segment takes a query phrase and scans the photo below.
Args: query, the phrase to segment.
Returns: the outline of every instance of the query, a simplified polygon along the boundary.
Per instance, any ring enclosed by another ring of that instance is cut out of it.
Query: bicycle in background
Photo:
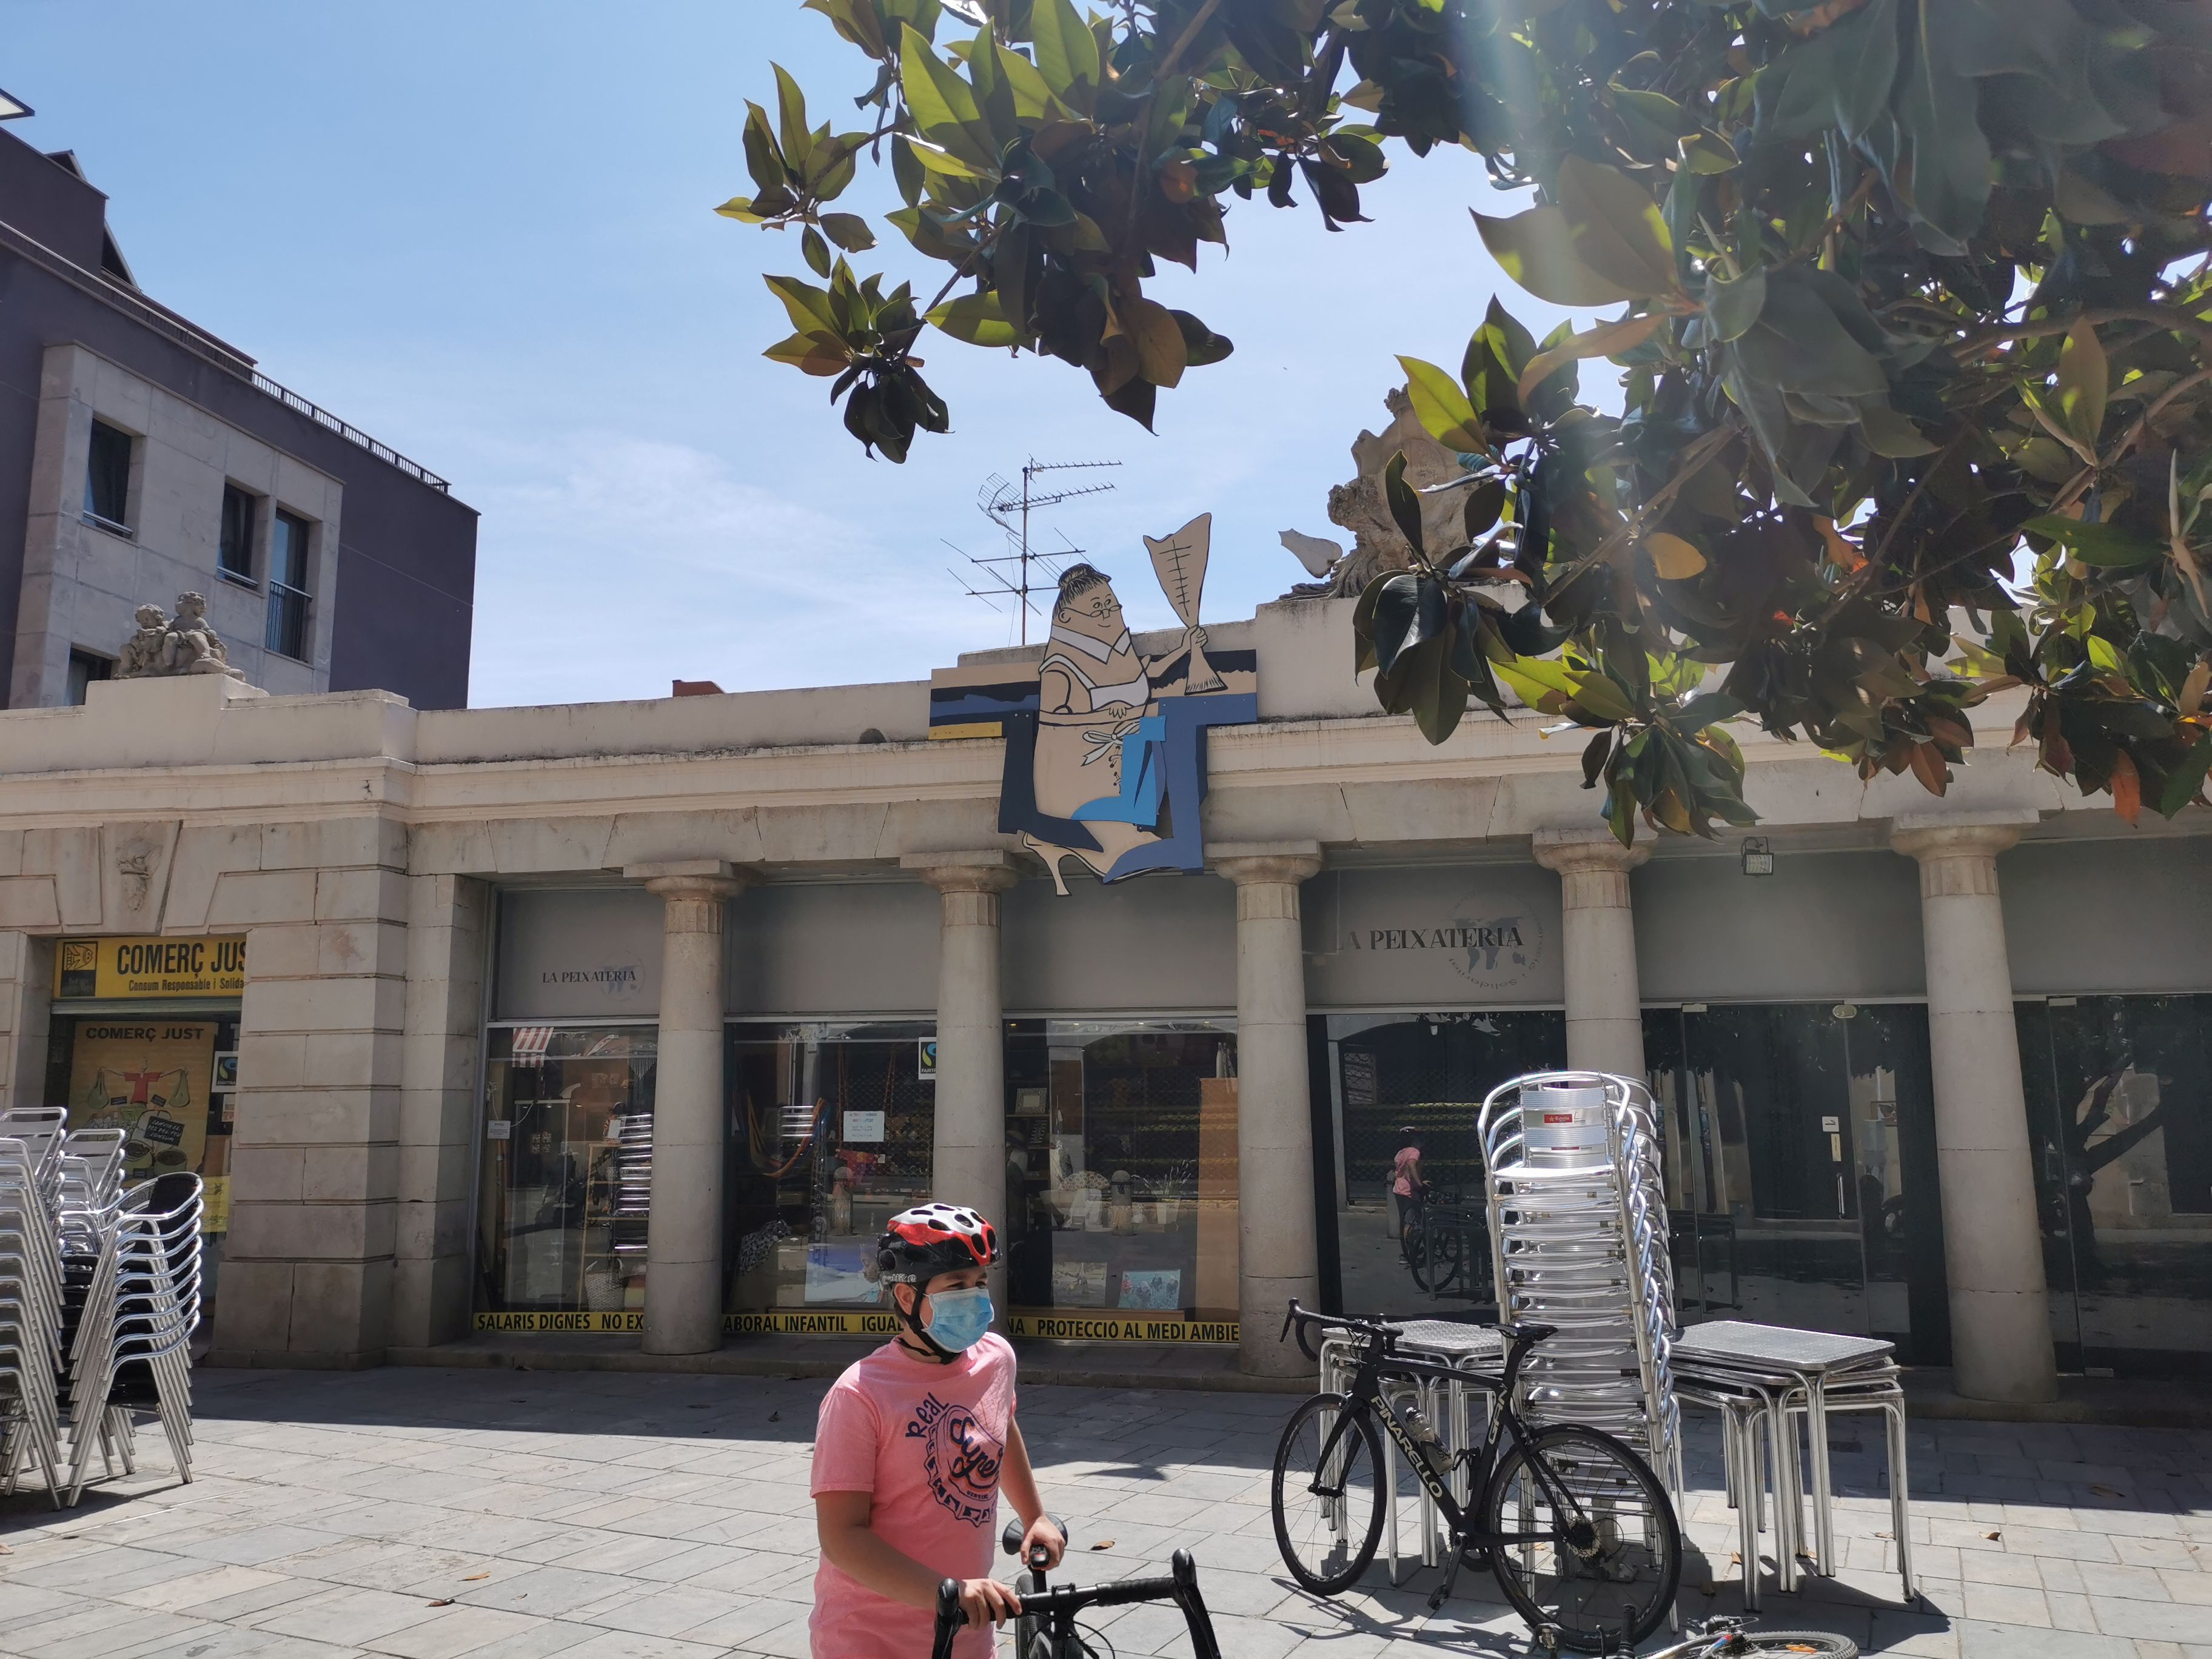
[[[1681,1548],[1677,1520],[1662,1484],[1631,1446],[1597,1430],[1572,1425],[1529,1425],[1513,1407],[1513,1388],[1527,1353],[1556,1331],[1539,1324],[1504,1324],[1504,1364],[1497,1376],[1465,1371],[1397,1353],[1395,1332],[1382,1322],[1312,1314],[1291,1302],[1283,1330],[1317,1358],[1308,1333],[1340,1328],[1362,1338],[1351,1382],[1344,1393],[1318,1393],[1298,1406],[1284,1431],[1273,1467],[1270,1508],[1284,1563],[1304,1588],[1326,1597],[1349,1589],[1373,1561],[1386,1514],[1380,1422],[1433,1501],[1446,1528],[1449,1555],[1443,1582],[1428,1600],[1431,1611],[1443,1606],[1462,1565],[1488,1566],[1507,1599],[1539,1636],[1583,1654],[1632,1650],[1669,1618],[1680,1580]],[[1450,1454],[1420,1414],[1387,1398],[1388,1382],[1473,1383],[1495,1396],[1481,1446]],[[1452,1492],[1453,1477],[1464,1468],[1471,1498],[1463,1505]]]

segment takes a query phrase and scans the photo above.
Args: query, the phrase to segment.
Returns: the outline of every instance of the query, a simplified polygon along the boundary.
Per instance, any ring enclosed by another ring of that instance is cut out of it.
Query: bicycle
[[[1147,1601],[1172,1600],[1182,1611],[1191,1638],[1193,1659],[1222,1659],[1217,1638],[1198,1587],[1194,1559],[1188,1551],[1174,1552],[1168,1577],[1125,1580],[1086,1589],[1045,1583],[1047,1554],[1041,1547],[1031,1552],[1027,1571],[1017,1580],[1015,1589],[1023,1607],[1016,1620],[1015,1659],[1111,1659],[1111,1644],[1097,1632],[1077,1625],[1076,1615],[1090,1607],[1117,1606]],[[939,1583],[931,1659],[951,1659],[954,1640],[965,1621],[957,1580],[948,1577]],[[1009,1522],[1001,1536],[1002,1549],[1009,1555],[1018,1554],[1024,1529],[1018,1522]],[[1054,1518],[1064,1540],[1068,1536],[1066,1526]],[[1092,1642],[1104,1644],[1103,1656]]]
[[[1741,1618],[1715,1617],[1704,1620],[1696,1635],[1647,1656],[1644,1659],[1744,1659],[1745,1656],[1808,1656],[1814,1659],[1858,1659],[1859,1650],[1850,1639],[1832,1632],[1780,1630],[1747,1631]]]
[[[1273,1530],[1286,1567],[1305,1589],[1327,1597],[1357,1582],[1374,1559],[1385,1517],[1378,1419],[1443,1516],[1451,1551],[1444,1578],[1428,1604],[1440,1609],[1463,1565],[1487,1565],[1508,1600],[1532,1628],[1579,1652],[1602,1654],[1636,1645],[1670,1617],[1680,1582],[1681,1547],[1677,1520],[1663,1486],[1635,1450],[1613,1436],[1575,1425],[1531,1427],[1513,1407],[1513,1389],[1526,1354],[1557,1330],[1536,1324],[1504,1324],[1504,1360],[1498,1375],[1471,1372],[1398,1354],[1395,1332],[1379,1321],[1311,1314],[1292,1301],[1283,1329],[1313,1358],[1309,1330],[1348,1329],[1364,1339],[1347,1392],[1315,1394],[1295,1410],[1277,1448],[1270,1485]],[[1418,1410],[1403,1410],[1385,1395],[1385,1379],[1474,1383],[1495,1396],[1481,1446],[1449,1455]],[[1463,1505],[1453,1491],[1453,1478],[1464,1468],[1471,1497]]]

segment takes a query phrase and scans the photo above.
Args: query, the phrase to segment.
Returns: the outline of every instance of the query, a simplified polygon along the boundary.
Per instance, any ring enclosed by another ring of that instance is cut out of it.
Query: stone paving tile
[[[58,1515],[26,1493],[0,1502],[0,1656],[21,1659],[805,1659],[815,1561],[806,1477],[819,1382],[389,1370],[362,1374],[203,1372],[198,1481],[179,1486],[152,1438],[138,1476],[94,1483],[80,1510]],[[1881,1442],[1844,1423],[1835,1447],[1837,1571],[1785,1597],[1768,1589],[1759,1623],[1838,1630],[1872,1653],[1951,1659],[2212,1659],[2212,1435],[2002,1424],[1916,1424],[1911,1433],[1913,1554],[1925,1599],[1902,1605]],[[1092,1582],[1164,1572],[1173,1549],[1193,1548],[1230,1659],[1416,1659],[1447,1652],[1526,1659],[1528,1635],[1486,1576],[1468,1573],[1442,1613],[1428,1613],[1429,1571],[1390,1586],[1379,1566],[1348,1595],[1326,1603],[1297,1592],[1277,1560],[1266,1503],[1267,1470],[1287,1401],[1272,1396],[1035,1387],[1024,1392],[1024,1425],[1050,1505],[1071,1522],[1077,1549],[1062,1577]],[[1693,1618],[1737,1608],[1735,1517],[1722,1498],[1716,1444],[1692,1439],[1684,1612]],[[1174,1608],[1154,1603],[1100,1614],[1121,1656],[1186,1659],[1189,1640]]]

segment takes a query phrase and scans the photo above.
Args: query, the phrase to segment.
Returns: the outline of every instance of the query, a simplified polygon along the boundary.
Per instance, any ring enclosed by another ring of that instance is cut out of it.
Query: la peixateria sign
[[[1165,652],[1148,658],[1138,651],[1111,578],[1091,564],[1074,564],[1060,574],[1042,656],[1035,665],[981,665],[936,671],[931,679],[930,734],[936,738],[1003,738],[1006,746],[998,824],[1044,859],[1063,895],[1062,862],[1072,859],[1109,883],[1152,870],[1200,871],[1205,861],[1200,807],[1206,790],[1206,736],[1212,728],[1257,722],[1255,653],[1212,652],[1198,614],[1210,546],[1211,514],[1202,514],[1168,538],[1145,538],[1155,575],[1184,628],[1182,640]]]

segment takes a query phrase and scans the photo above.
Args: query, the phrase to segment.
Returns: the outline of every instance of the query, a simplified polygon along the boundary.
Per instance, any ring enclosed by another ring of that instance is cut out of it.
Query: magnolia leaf
[[[812,148],[811,136],[806,122],[804,94],[792,76],[780,64],[770,64],[777,86],[779,112],[778,131],[781,149],[788,166],[795,172],[804,171]]]
[[[1766,301],[1767,280],[1765,267],[1757,267],[1733,280],[1727,279],[1717,266],[1708,272],[1705,292],[1709,337],[1715,342],[1724,343],[1739,339],[1756,323]]]
[[[965,295],[941,304],[927,314],[927,321],[942,331],[968,343],[988,347],[1012,347],[1023,339],[1019,330],[1005,316],[996,291]]]
[[[1591,357],[1620,356],[1640,345],[1668,320],[1668,313],[1658,312],[1646,315],[1625,318],[1572,336],[1559,345],[1536,354],[1522,368],[1516,391],[1525,404],[1534,387],[1565,365]]]
[[[753,198],[743,197],[733,197],[714,210],[717,215],[749,223],[763,223],[766,216],[753,211]]]
[[[2194,800],[2204,786],[2209,769],[2212,770],[2212,735],[2199,735],[2193,747],[2179,764],[2168,769],[2156,810],[2169,819]]]
[[[1157,386],[1169,389],[1178,384],[1188,362],[1183,332],[1168,307],[1147,298],[1139,297],[1125,301],[1121,308],[1124,329],[1137,348],[1139,371],[1146,380]]]
[[[1634,716],[1634,707],[1625,692],[1604,672],[1594,670],[1572,677],[1571,701],[1601,720],[1626,721]]]
[[[873,234],[866,220],[860,216],[848,213],[830,213],[820,216],[820,228],[829,239],[846,252],[860,252],[872,247],[875,244]]]
[[[795,278],[769,276],[763,279],[782,301],[795,327],[802,332],[817,329],[827,331],[834,338],[844,333],[827,291]]]
[[[2203,701],[2208,687],[2212,687],[2212,661],[2199,660],[2191,669],[2179,689],[2176,706],[2179,713],[2185,717],[2196,715],[2203,706]]]
[[[2048,514],[2029,520],[2021,527],[2024,532],[2058,542],[2084,565],[2103,568],[2127,568],[2150,562],[2161,556],[2159,548],[2108,524],[2086,522]]]
[[[1668,532],[1661,532],[1648,533],[1644,542],[1659,576],[1665,580],[1680,580],[1691,579],[1704,571],[1708,564],[1705,554],[1686,538]]]
[[[2124,750],[2115,750],[2110,786],[2117,814],[2132,827],[2139,823],[2142,807],[2142,785],[2140,775],[2132,759]]]
[[[975,177],[994,177],[997,172],[995,151],[988,143],[988,131],[972,89],[958,73],[939,58],[928,41],[908,24],[902,27],[899,88],[927,144],[917,145],[926,167],[933,164],[932,146],[939,161],[952,160]]]
[[[1480,416],[1457,381],[1442,368],[1415,358],[1401,356],[1397,359],[1407,375],[1407,391],[1416,416],[1431,435],[1448,447],[1462,452],[1484,453],[1490,447]]]
[[[763,356],[775,362],[789,364],[812,376],[829,377],[842,374],[850,365],[850,353],[833,337],[819,331],[811,333],[795,333],[763,351]]]
[[[1577,257],[1573,230],[1563,209],[1543,205],[1508,218],[1491,218],[1475,211],[1473,215],[1486,248],[1510,278],[1538,298],[1570,307],[1590,307],[1642,299],[1658,289],[1620,282],[1592,269]]]
[[[759,105],[748,102],[748,113],[742,140],[750,174],[763,192],[781,187],[788,182],[789,173],[770,130],[766,113]]]
[[[2093,453],[2096,448],[2108,399],[2110,365],[2093,325],[2077,320],[2068,331],[2059,358],[2057,374],[2057,407],[2058,417],[2069,434]]]
[[[1557,177],[1557,199],[1571,228],[1577,257],[1590,270],[1644,295],[1669,291],[1677,285],[1672,239],[1661,210],[1646,191],[1622,171],[1571,154],[1561,161]]]
[[[1386,502],[1393,520],[1416,554],[1425,554],[1423,519],[1419,498],[1404,479],[1406,459],[1402,451],[1395,453],[1385,469],[1383,478]]]
[[[1097,40],[1069,0],[1033,0],[1030,22],[1038,73],[1052,94],[1070,109],[1086,117],[1092,112],[1101,76],[1101,62]]]

